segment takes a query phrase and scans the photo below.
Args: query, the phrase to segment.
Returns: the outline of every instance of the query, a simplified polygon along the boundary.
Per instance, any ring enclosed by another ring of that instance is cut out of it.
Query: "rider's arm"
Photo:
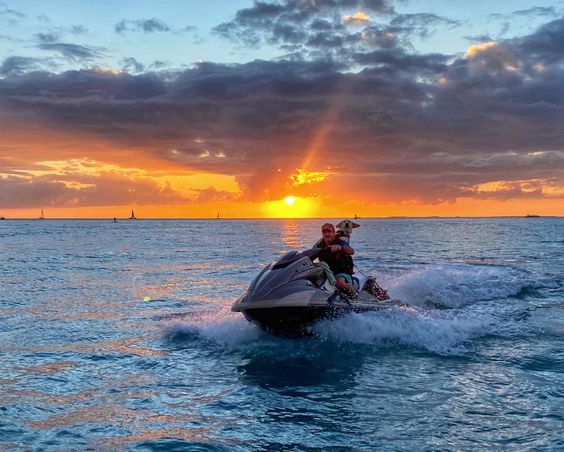
[[[348,242],[341,240],[339,240],[339,242],[340,250],[345,254],[350,255],[354,255],[354,250],[348,243]]]

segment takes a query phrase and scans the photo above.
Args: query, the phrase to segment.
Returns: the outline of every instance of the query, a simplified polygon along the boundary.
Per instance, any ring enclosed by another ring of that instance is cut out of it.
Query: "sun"
[[[276,200],[263,202],[263,215],[267,218],[308,218],[315,214],[318,202],[315,198],[305,198],[297,196],[289,196]]]
[[[295,202],[295,198],[292,196],[287,196],[284,200],[284,202],[287,204],[285,205],[292,206]]]

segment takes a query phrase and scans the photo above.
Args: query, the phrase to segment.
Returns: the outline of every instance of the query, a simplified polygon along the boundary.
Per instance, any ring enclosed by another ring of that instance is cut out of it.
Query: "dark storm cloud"
[[[171,28],[164,22],[157,18],[150,18],[152,19],[129,20],[123,20],[116,24],[114,28],[116,32],[122,34],[128,32],[140,32],[147,33],[162,32],[166,32],[171,31]]]
[[[350,52],[355,72],[341,60],[301,60],[255,61],[244,64],[200,64],[183,71],[120,76],[92,71],[70,71],[59,74],[31,73],[0,81],[0,115],[17,115],[22,123],[40,120],[52,130],[78,134],[83,139],[102,139],[120,148],[137,149],[141,160],[149,156],[175,166],[233,175],[237,178],[247,199],[281,198],[289,176],[311,156],[309,170],[335,173],[319,183],[299,186],[301,195],[326,190],[333,184],[342,184],[343,197],[363,193],[362,198],[403,201],[440,202],[462,196],[498,196],[475,188],[492,181],[514,181],[504,186],[504,196],[547,196],[532,181],[550,180],[564,186],[564,136],[561,132],[564,117],[563,20],[555,20],[527,36],[475,46],[464,56],[409,53],[400,46]],[[271,17],[277,10],[272,4],[256,3],[253,17]],[[315,31],[321,32],[337,25],[317,21]],[[215,199],[213,191],[202,193],[202,199]]]
[[[102,55],[100,49],[71,43],[62,43],[42,43],[37,46],[42,50],[52,51],[60,54],[69,61],[92,60],[99,58]]]

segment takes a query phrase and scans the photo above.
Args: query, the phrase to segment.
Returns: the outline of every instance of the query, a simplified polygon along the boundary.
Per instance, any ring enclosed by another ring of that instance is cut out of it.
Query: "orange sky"
[[[173,205],[122,205],[98,207],[82,207],[60,208],[54,206],[43,208],[46,218],[127,218],[133,208],[138,218],[215,218],[218,212],[224,218],[353,218],[355,214],[362,218],[375,217],[406,216],[410,217],[441,216],[447,217],[520,216],[535,214],[546,216],[563,216],[561,203],[556,200],[541,200],[534,203],[520,200],[497,201],[493,200],[475,200],[463,198],[454,203],[445,203],[434,205],[425,205],[409,204],[401,205],[387,204],[379,205],[358,201],[348,201],[342,205],[323,204],[318,198],[297,198],[294,205],[288,206],[283,200],[271,202],[254,203],[232,201],[234,202]],[[1,214],[9,218],[37,218],[41,212],[36,207],[25,209],[4,209]]]
[[[461,197],[442,202],[427,203],[417,198],[388,201],[384,183],[379,193],[362,182],[353,187],[355,176],[339,168],[319,165],[315,162],[323,159],[326,129],[314,135],[305,160],[307,166],[321,171],[308,171],[298,168],[278,168],[273,177],[265,181],[263,189],[270,195],[262,199],[248,199],[237,176],[219,171],[206,172],[160,157],[143,148],[113,147],[111,143],[88,135],[50,130],[39,125],[23,128],[4,124],[1,128],[4,135],[0,148],[0,159],[9,170],[0,171],[0,176],[5,182],[17,177],[19,184],[35,185],[40,179],[51,185],[57,184],[59,191],[42,201],[26,198],[31,205],[17,208],[17,197],[11,206],[2,206],[0,214],[10,218],[37,218],[42,208],[47,218],[126,218],[134,208],[138,218],[215,218],[218,212],[224,218],[320,218],[412,216],[521,216],[528,214],[549,215],[564,215],[564,208],[560,197],[564,192],[562,186],[539,180],[530,190],[538,189],[539,184],[550,198],[487,199],[487,195],[514,189],[516,184],[526,193],[529,181],[494,181],[472,187],[472,195],[486,195],[486,197]],[[284,201],[289,195],[295,198],[291,204]],[[123,202],[112,202],[116,196],[124,198]],[[129,203],[127,199],[130,193],[136,194]],[[203,153],[201,159],[209,158]]]
[[[256,200],[246,198],[236,175],[217,172],[204,172],[160,159],[143,149],[110,148],[108,142],[89,139],[80,145],[80,153],[90,155],[83,158],[68,158],[77,155],[76,147],[83,137],[57,134],[39,127],[26,136],[16,127],[13,133],[6,133],[0,149],[0,159],[9,164],[10,170],[0,174],[5,181],[15,177],[32,185],[43,179],[58,186],[65,195],[58,205],[56,193],[42,202],[28,201],[34,205],[19,208],[13,205],[1,208],[0,214],[10,218],[37,218],[42,208],[48,218],[126,218],[134,208],[138,218],[215,218],[218,212],[224,218],[328,218],[351,217],[428,216],[522,216],[527,214],[550,215],[564,215],[562,199],[489,199],[461,197],[443,202],[426,203],[418,199],[405,199],[398,202],[385,201],[388,193],[376,194],[370,189],[364,197],[362,186],[353,188],[342,185],[355,176],[330,167],[322,171],[306,171],[298,168],[281,170],[264,188],[270,192],[278,193],[278,197]],[[515,182],[497,181],[474,187],[474,193],[491,194],[513,187]],[[315,158],[323,154],[323,132],[316,137],[306,160],[310,167],[315,167]],[[133,190],[139,202],[112,202],[116,192],[127,195],[128,190]],[[547,185],[548,194],[562,195],[562,187]],[[81,193],[90,189],[98,190],[88,197],[82,197]],[[294,203],[285,202],[285,197],[293,196]],[[76,192],[76,202],[68,195]],[[12,152],[18,148],[24,148],[25,152]],[[518,181],[523,187],[528,181]]]

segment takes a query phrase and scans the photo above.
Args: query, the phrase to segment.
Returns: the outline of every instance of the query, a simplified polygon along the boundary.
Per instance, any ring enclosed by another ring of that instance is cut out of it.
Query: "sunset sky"
[[[561,1],[405,0],[172,0],[156,1],[0,0],[0,215],[35,218],[43,208],[47,217],[127,217],[133,207],[140,218],[227,217],[331,217],[542,215],[564,215],[564,5]]]

